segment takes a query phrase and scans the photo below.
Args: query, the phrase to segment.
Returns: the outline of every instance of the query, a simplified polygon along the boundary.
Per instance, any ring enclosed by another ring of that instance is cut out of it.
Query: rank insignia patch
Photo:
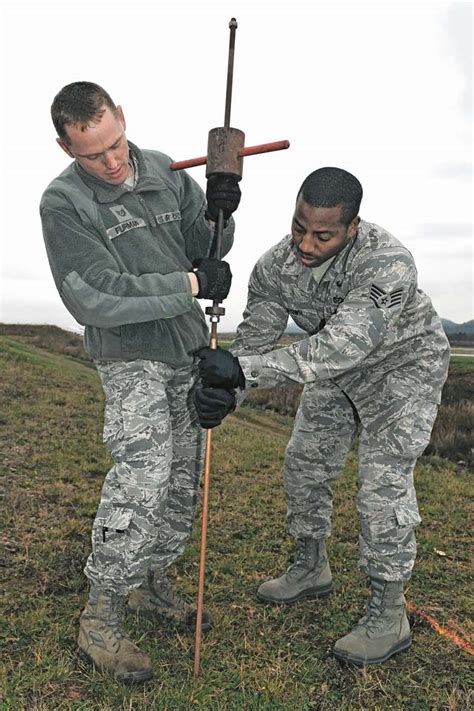
[[[370,298],[377,308],[389,308],[400,305],[402,301],[403,288],[398,288],[391,292],[386,292],[375,284],[372,284],[370,290]]]
[[[123,205],[119,204],[120,205],[113,206],[109,208],[111,212],[115,215],[119,222],[123,222],[123,221],[132,219],[132,215],[128,211]]]

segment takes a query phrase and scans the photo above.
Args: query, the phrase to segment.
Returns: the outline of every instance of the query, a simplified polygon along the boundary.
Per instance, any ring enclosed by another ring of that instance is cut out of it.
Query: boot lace
[[[390,589],[390,583],[384,583],[383,581],[373,580],[371,584],[371,595],[367,607],[367,613],[358,623],[359,626],[364,626],[368,632],[375,632],[386,625],[383,614],[385,611],[387,603],[390,605],[394,603],[397,595],[394,600],[393,592]]]
[[[118,640],[124,639],[126,635],[123,630],[122,626],[123,612],[122,614],[123,606],[123,599],[115,596],[111,596],[105,605],[105,610],[106,622],[105,627],[108,627],[112,632],[115,638]]]
[[[378,611],[369,611],[369,614],[364,617],[362,626],[366,627],[368,632],[375,632],[384,626],[384,622],[382,614],[382,610]]]
[[[154,578],[152,586],[155,595],[164,606],[185,612],[187,610],[188,606],[181,596],[175,591],[167,577],[166,576],[162,578]]]
[[[290,578],[295,577],[300,577],[302,573],[308,572],[309,570],[313,569],[315,565],[322,566],[323,562],[322,557],[319,561],[317,558],[317,553],[315,554],[311,547],[312,542],[309,542],[305,539],[297,539],[297,547],[293,563],[287,569],[286,573]]]

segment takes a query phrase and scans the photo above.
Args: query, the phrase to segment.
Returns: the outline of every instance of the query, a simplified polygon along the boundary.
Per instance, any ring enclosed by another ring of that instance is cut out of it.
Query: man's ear
[[[348,229],[348,235],[351,239],[355,238],[358,232],[358,228],[360,223],[360,218],[361,217],[357,216],[351,222]]]
[[[56,141],[63,151],[70,157],[74,159],[75,157],[73,153],[71,151],[69,147],[65,142],[64,140],[58,137],[57,136]]]
[[[116,108],[118,117],[124,131],[126,130],[126,123],[122,107],[119,104]]]

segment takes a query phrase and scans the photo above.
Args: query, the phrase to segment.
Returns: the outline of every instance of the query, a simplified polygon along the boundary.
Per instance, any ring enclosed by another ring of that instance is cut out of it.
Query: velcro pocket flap
[[[417,526],[421,522],[421,518],[417,512],[411,509],[398,506],[394,506],[394,510],[398,525],[402,527]]]
[[[120,531],[128,529],[131,520],[134,512],[130,509],[122,508],[115,508],[108,517],[104,519],[103,526],[106,528],[113,530]]]

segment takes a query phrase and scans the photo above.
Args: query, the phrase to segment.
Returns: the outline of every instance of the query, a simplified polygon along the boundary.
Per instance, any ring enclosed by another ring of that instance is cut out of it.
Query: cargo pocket
[[[121,507],[115,509],[106,516],[97,520],[95,527],[95,534],[97,537],[97,541],[102,547],[107,545],[115,547],[119,542],[125,538],[124,534],[128,531],[133,514],[133,510]]]
[[[119,507],[112,509],[104,510],[104,516],[98,516],[94,523],[93,536],[93,568],[99,573],[94,576],[104,585],[113,581],[113,586],[120,586],[129,582],[135,576],[141,576],[151,554],[153,550],[155,540],[148,532],[138,525],[135,512],[130,508]]]
[[[416,526],[422,521],[416,510],[400,506],[388,506],[371,514],[361,514],[361,527],[362,537],[366,544],[373,550],[377,550],[378,554],[384,556],[394,555],[406,550],[413,538],[413,532]]]
[[[421,518],[417,510],[410,508],[399,506],[394,506],[394,512],[398,527],[403,528],[408,528],[412,529],[418,526],[421,522]]]

